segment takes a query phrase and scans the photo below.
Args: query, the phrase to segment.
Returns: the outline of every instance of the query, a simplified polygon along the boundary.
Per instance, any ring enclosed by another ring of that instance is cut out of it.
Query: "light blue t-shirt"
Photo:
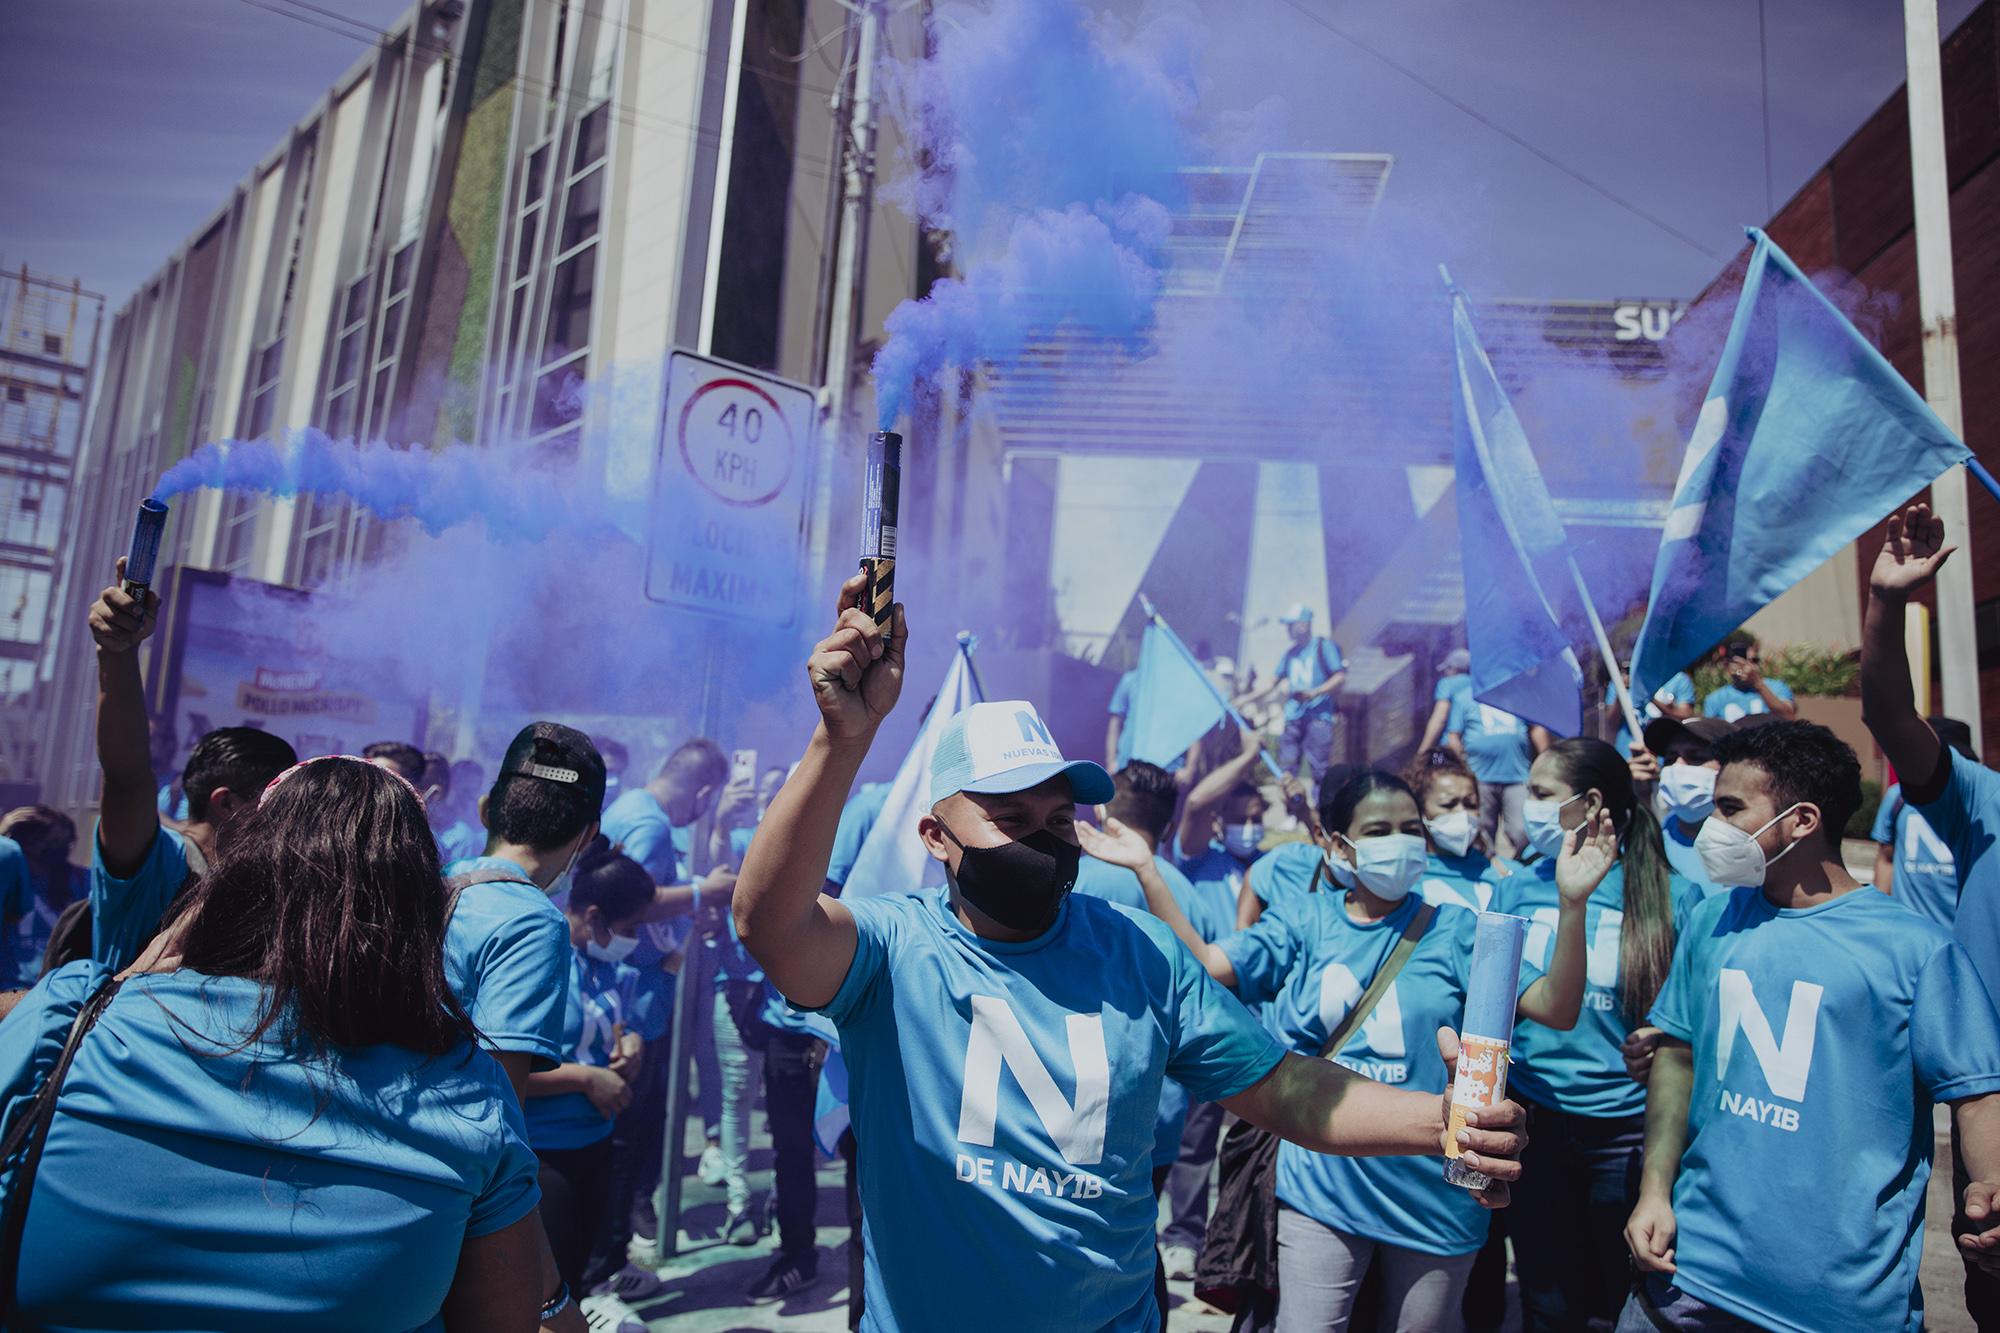
[[[455,861],[476,857],[483,853],[487,842],[486,830],[477,828],[464,819],[458,819],[442,831],[437,832],[436,837],[441,862],[448,864]]]
[[[1233,912],[1225,918],[1213,896],[1201,894],[1182,872],[1164,856],[1155,855],[1153,863],[1197,934],[1211,944],[1234,930]],[[1081,862],[1073,892],[1095,897],[1141,912],[1149,912],[1136,872],[1087,856]],[[1190,1103],[1186,1091],[1170,1078],[1164,1082],[1153,1151],[1153,1166],[1169,1165],[1177,1159]]]
[[[1611,869],[1589,900],[1585,911],[1586,985],[1578,1021],[1572,1029],[1562,1032],[1522,1018],[1515,1030],[1508,1085],[1518,1099],[1581,1116],[1604,1118],[1642,1115],[1647,1091],[1627,1075],[1619,1047],[1637,1022],[1622,1014],[1619,998],[1622,925],[1624,920],[1624,866],[1622,861]],[[1550,964],[1560,907],[1553,860],[1545,858],[1496,884],[1493,910],[1529,919],[1523,958],[1543,970]],[[1669,875],[1669,891],[1675,923],[1683,922],[1698,897],[1692,885],[1678,876]]]
[[[1959,895],[1957,868],[1952,850],[1922,815],[1902,799],[1900,784],[1892,784],[1883,795],[1871,836],[1875,842],[1893,847],[1892,895],[1911,909],[1950,930],[1955,926]]]
[[[642,787],[624,792],[604,810],[599,829],[609,842],[647,870],[655,885],[670,886],[682,882],[682,858],[676,842],[675,831],[661,803]],[[627,961],[640,975],[640,991],[647,1008],[665,1013],[673,982],[662,966],[666,958],[682,949],[692,931],[692,917],[686,915],[670,920],[645,922],[638,931],[638,945]]]
[[[1526,782],[1533,759],[1528,723],[1512,714],[1474,699],[1469,689],[1454,697],[1447,733],[1461,736],[1467,765],[1481,784],[1508,786]]]
[[[664,1034],[655,1009],[638,1004],[639,975],[631,966],[589,958],[582,949],[569,949],[570,974],[565,989],[561,1062],[603,1067],[610,1066],[619,1033],[632,1030],[649,1042]],[[526,1102],[527,1141],[537,1150],[572,1150],[597,1142],[613,1133],[614,1121],[600,1114],[589,1098],[580,1092],[529,1097]]]
[[[1277,663],[1276,674],[1286,681],[1288,690],[1305,690],[1317,687],[1345,668],[1340,649],[1331,639],[1316,635],[1303,644],[1289,646]],[[1288,694],[1284,704],[1284,715],[1287,721],[1331,717],[1336,709],[1337,691],[1302,702]]]
[[[1650,1018],[1655,1025],[1693,1048],[1694,1077],[1685,1150],[1674,1190],[1676,1283],[1699,1300],[1771,1329],[1813,1333],[1825,1329],[1918,1330],[1924,1326],[1918,1277],[1925,1195],[1934,1150],[1932,1105],[2000,1091],[2000,1022],[1966,954],[1944,929],[1865,887],[1809,909],[1775,909],[1757,888],[1712,897],[1695,908]]]
[[[1642,725],[1667,716],[1662,704],[1692,706],[1696,700],[1696,688],[1690,674],[1678,671],[1647,700],[1634,699]],[[1621,756],[1630,759],[1632,736],[1620,717],[1614,744]],[[1607,684],[1603,706],[1608,712],[1618,709],[1615,687]]]
[[[1345,891],[1306,896],[1220,943],[1236,971],[1238,996],[1249,1002],[1270,1002],[1276,1028],[1292,1050],[1315,1058],[1388,958],[1422,902],[1414,893],[1382,920],[1360,923],[1347,913]],[[1286,1142],[1278,1148],[1276,1184],[1278,1200],[1330,1228],[1431,1254],[1456,1256],[1478,1250],[1486,1240],[1489,1217],[1469,1192],[1449,1184],[1442,1178],[1442,1156],[1354,1158],[1318,1154]],[[1440,1026],[1460,1026],[1477,920],[1471,911],[1438,909],[1402,969],[1337,1057],[1338,1063],[1375,1080],[1406,1090],[1440,1093],[1448,1086],[1436,1039]],[[1530,964],[1523,964],[1521,990],[1541,974]]]
[[[1283,1048],[1207,973],[1161,922],[1088,896],[1069,894],[1048,932],[1017,944],[981,939],[956,919],[945,891],[865,897],[848,904],[859,934],[853,964],[826,1013],[839,1027],[857,1139],[866,1262],[864,1329],[1016,1333],[1025,1317],[1038,1329],[1135,1333],[1159,1328],[1153,1288],[1156,1205],[1151,1186],[1153,1138],[1162,1080],[1170,1075],[1201,1100],[1222,1101],[1260,1082],[1282,1058]]]
[[[1211,840],[1193,857],[1185,856],[1176,837],[1174,844],[1173,864],[1193,887],[1196,901],[1215,923],[1216,934],[1209,934],[1190,912],[1190,918],[1199,933],[1212,942],[1234,931],[1240,895],[1247,878],[1248,865],[1230,853],[1222,843]]]
[[[1771,710],[1759,691],[1742,689],[1732,684],[1726,683],[1707,696],[1703,702],[1703,716],[1734,722],[1746,716],[1766,714]],[[1767,677],[1765,681],[1772,693],[1782,700],[1791,701],[1795,698],[1793,692],[1784,681]]]
[[[838,888],[844,886],[866,840],[883,810],[891,788],[890,783],[864,783],[853,792],[844,806],[837,828],[826,877],[829,884]]]
[[[104,865],[101,845],[94,835],[89,895],[92,914],[92,958],[117,971],[133,964],[158,929],[167,910],[191,876],[187,842],[181,834],[161,826],[138,868],[129,878],[114,878]]]
[[[38,907],[44,907],[23,851],[15,840],[0,835],[0,911],[7,919],[8,947],[5,962],[8,974],[4,988],[31,986],[39,975],[41,958],[53,921],[53,913],[48,913],[46,924]]]
[[[2000,852],[1995,851],[2000,835],[2000,774],[1946,747],[1945,753],[1951,769],[1945,788],[1936,801],[1916,807],[1952,854],[1958,877],[1957,910],[1952,930],[1969,955],[1990,992],[2000,995]]]
[[[1455,704],[1459,696],[1469,696],[1471,692],[1470,674],[1458,673],[1439,678],[1435,684],[1433,696],[1435,702],[1447,702]]]
[[[533,1069],[548,1069],[565,1059],[563,1024],[572,948],[567,918],[517,864],[504,858],[481,856],[447,864],[445,878],[478,871],[507,871],[511,879],[470,884],[456,893],[446,931],[445,958],[448,983],[490,1050],[531,1055]]]
[[[1438,907],[1448,906],[1464,908],[1477,912],[1490,910],[1495,885],[1523,869],[1516,863],[1507,859],[1489,857],[1475,848],[1462,857],[1452,857],[1433,849],[1420,888],[1424,900]]]
[[[1295,899],[1309,896],[1316,870],[1324,859],[1317,845],[1308,840],[1282,844],[1259,857],[1248,869],[1247,881],[1253,893],[1267,909],[1280,908]],[[1321,875],[1319,892],[1341,892],[1328,875]]]
[[[22,1242],[19,1293],[23,1325],[91,1331],[134,1328],[443,1330],[439,1315],[467,1237],[495,1233],[529,1214],[539,1202],[536,1167],[507,1078],[490,1056],[469,1046],[433,1059],[393,1045],[338,1049],[327,1063],[308,1063],[278,1041],[279,1024],[242,1049],[266,994],[255,982],[182,970],[127,980],[73,1060],[46,1145]],[[11,1126],[51,1068],[78,1011],[103,974],[92,962],[76,962],[52,972],[0,1025],[0,1117]]]
[[[1131,698],[1138,674],[1135,669],[1123,673],[1117,682],[1107,709],[1108,716],[1123,718],[1129,714]]]

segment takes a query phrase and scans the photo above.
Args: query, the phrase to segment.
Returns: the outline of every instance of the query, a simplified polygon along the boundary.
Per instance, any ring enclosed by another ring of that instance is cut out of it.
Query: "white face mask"
[[[600,945],[594,936],[586,942],[586,954],[596,960],[614,964],[624,962],[636,948],[639,942],[637,937],[612,933],[608,944]]]
[[[1335,884],[1344,889],[1352,889],[1356,883],[1353,869],[1345,860],[1322,852],[1322,862],[1328,878]]]
[[[1694,845],[1709,881],[1723,887],[1761,887],[1765,881],[1769,866],[1789,853],[1798,843],[1789,843],[1776,857],[1768,859],[1758,840],[1762,833],[1800,807],[1794,804],[1753,833],[1746,832],[1717,815],[1710,815],[1704,822]]]
[[[1250,823],[1224,825],[1223,840],[1226,851],[1237,859],[1247,861],[1255,858],[1264,835],[1263,825],[1254,822]]]
[[[1659,794],[1664,813],[1688,824],[1695,824],[1705,820],[1713,809],[1713,793],[1718,773],[1715,769],[1680,762],[1663,769],[1659,782]]]
[[[1385,900],[1395,902],[1405,898],[1421,877],[1428,864],[1428,850],[1422,838],[1411,834],[1396,833],[1347,841],[1355,859],[1354,875],[1363,888]]]
[[[579,844],[561,874],[545,888],[544,892],[559,909],[565,908],[573,885],[575,865],[580,857],[583,844]]]
[[[1561,822],[1561,811],[1568,805],[1583,798],[1588,793],[1579,793],[1561,802],[1533,799],[1525,800],[1523,804],[1523,821],[1530,845],[1544,857],[1554,858],[1560,853],[1566,834]]]
[[[1453,857],[1465,857],[1478,836],[1479,826],[1477,817],[1469,811],[1458,810],[1424,821],[1432,841],[1442,854]]]

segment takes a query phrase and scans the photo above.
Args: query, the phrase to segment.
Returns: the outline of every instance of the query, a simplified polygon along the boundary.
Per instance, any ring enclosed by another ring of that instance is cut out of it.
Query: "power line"
[[[1327,18],[1307,7],[1303,0],[1283,0],[1286,4],[1307,19],[1377,60],[1474,120],[1595,193],[1719,264],[1727,262],[1727,258],[1665,220],[1623,197],[1483,114],[1473,107],[1422,76],[1418,72],[1344,30]]]

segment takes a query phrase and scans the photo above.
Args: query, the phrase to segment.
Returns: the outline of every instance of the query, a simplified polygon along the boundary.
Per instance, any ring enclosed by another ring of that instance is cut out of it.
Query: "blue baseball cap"
[[[1289,624],[1313,621],[1313,613],[1310,607],[1304,602],[1295,602],[1279,617],[1280,623]]]
[[[1002,794],[1028,790],[1058,775],[1067,776],[1076,803],[1093,805],[1111,801],[1115,791],[1110,775],[1095,761],[1066,761],[1032,704],[1024,701],[976,702],[949,719],[932,755],[930,803],[934,804],[956,793]]]

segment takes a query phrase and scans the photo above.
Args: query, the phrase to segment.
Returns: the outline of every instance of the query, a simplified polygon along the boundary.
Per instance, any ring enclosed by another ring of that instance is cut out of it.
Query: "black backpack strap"
[[[0,1328],[13,1327],[20,1254],[32,1188],[66,1074],[85,1035],[95,1025],[122,983],[122,977],[114,976],[103,983],[81,1006],[58,1058],[30,1105],[0,1144],[0,1163],[16,1162],[4,1217],[0,1222]]]
[[[479,884],[507,882],[524,884],[539,889],[523,872],[516,868],[486,867],[467,871],[445,877],[445,883],[453,898],[465,889]]]

